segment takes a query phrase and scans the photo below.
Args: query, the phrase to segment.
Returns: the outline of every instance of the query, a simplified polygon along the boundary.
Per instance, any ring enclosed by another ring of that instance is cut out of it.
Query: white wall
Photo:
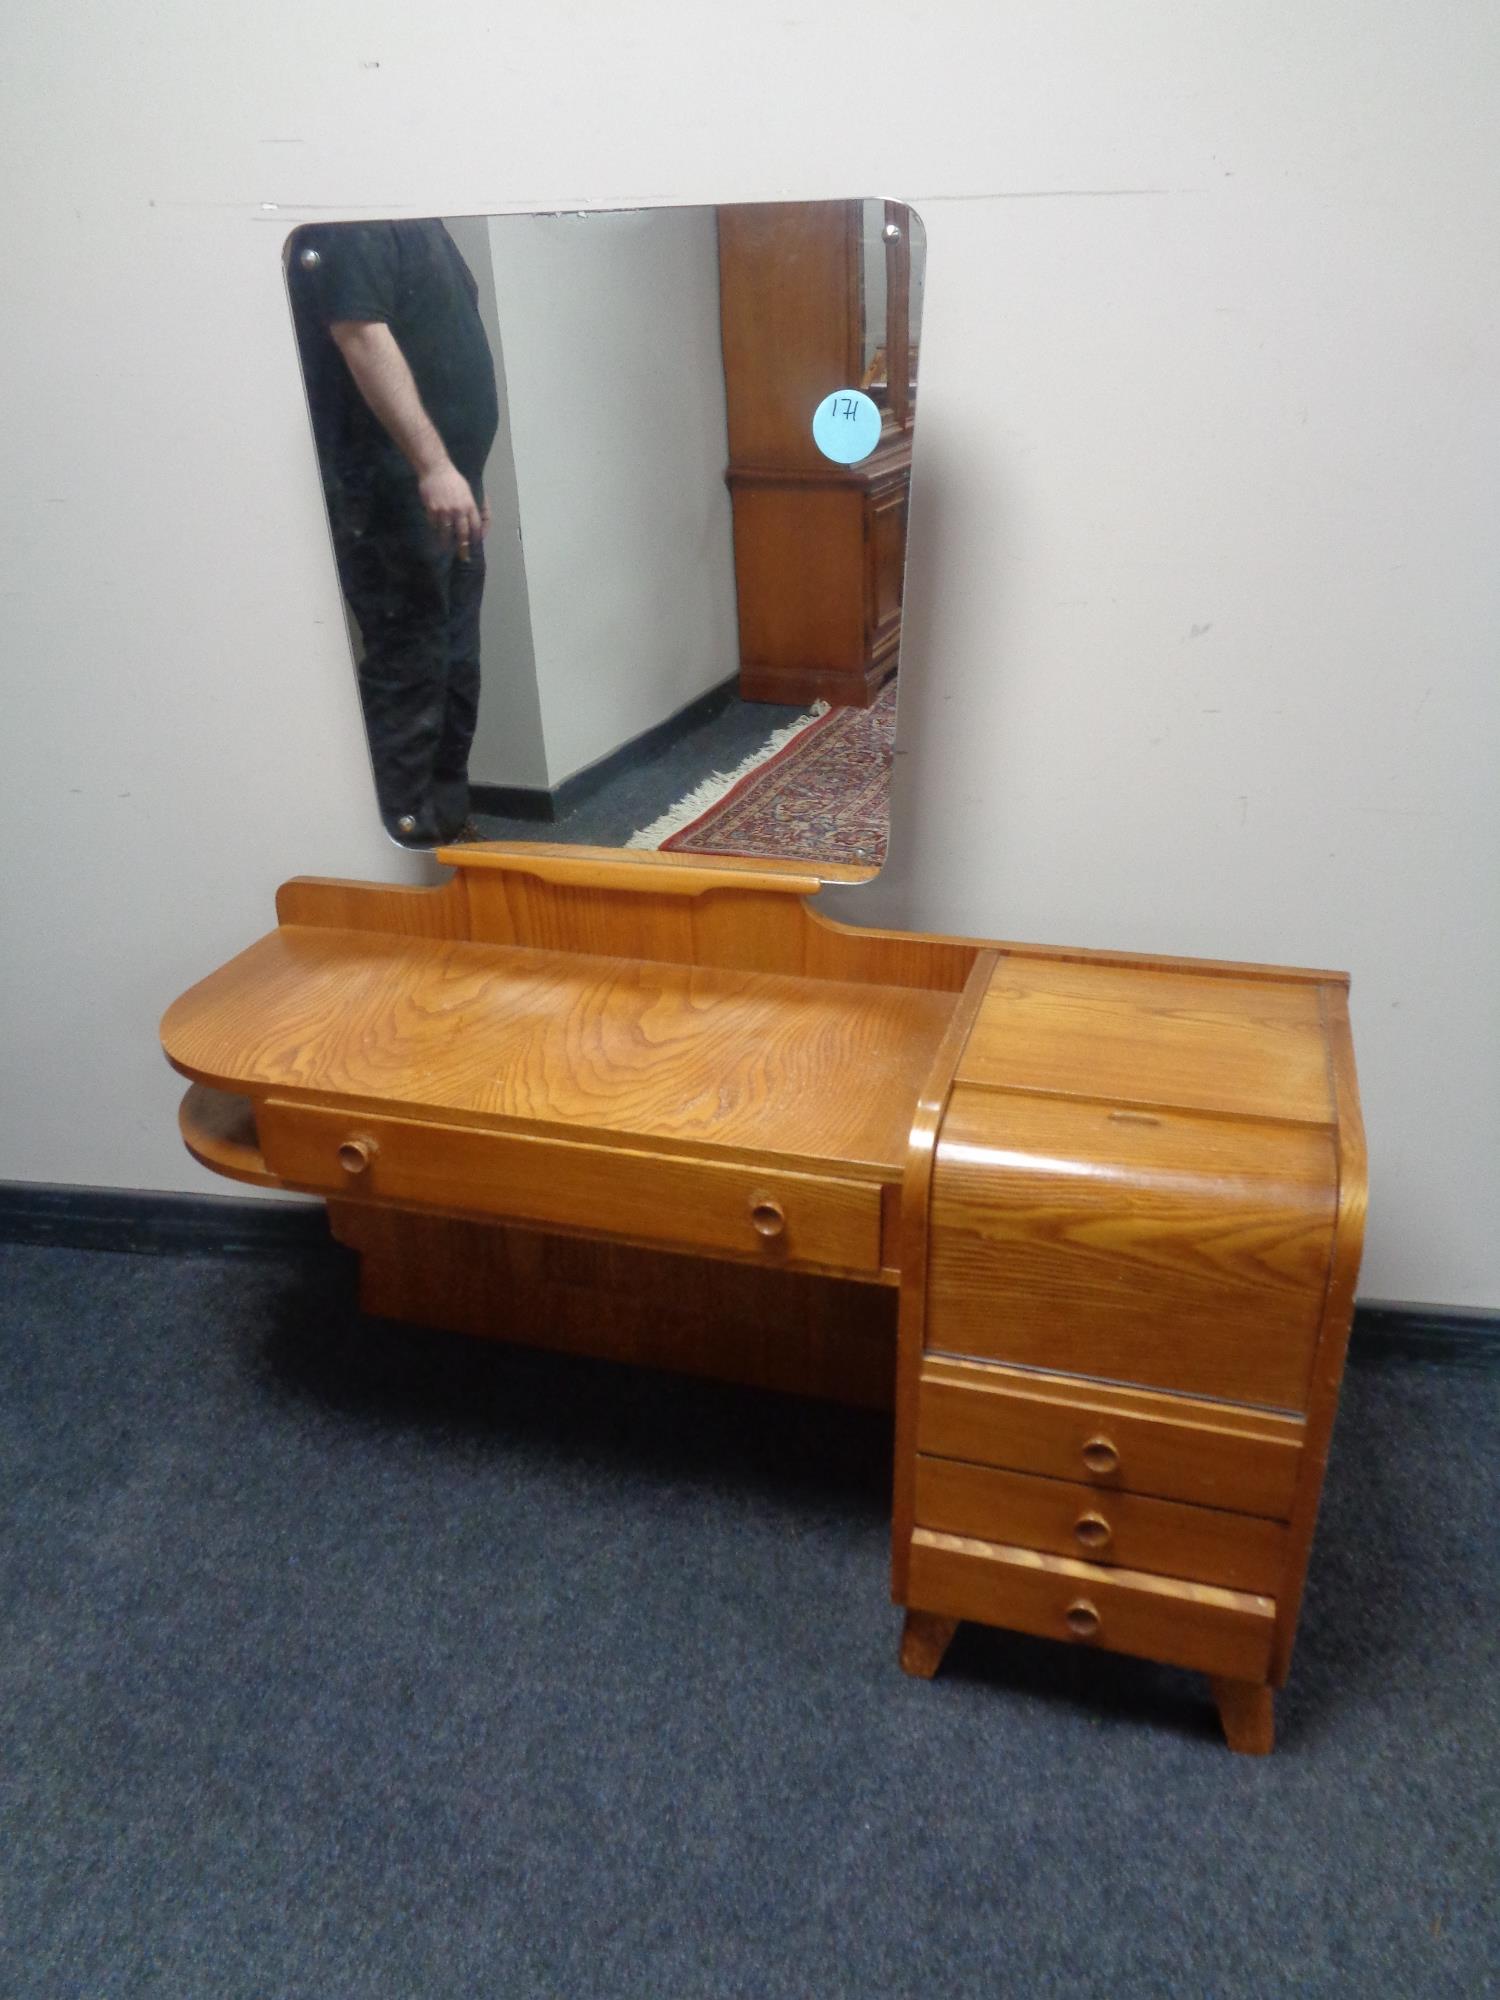
[[[556,785],[674,713],[739,670],[731,507],[724,477],[728,455],[714,211],[698,210],[499,217],[490,226],[549,782]]]
[[[1500,1302],[1497,963],[1500,294],[1493,111],[1500,19],[1486,0],[1419,12],[1390,0],[909,5],[706,9],[677,0],[519,10],[273,0],[239,17],[173,0],[56,10],[13,0],[3,33],[8,148],[4,632],[4,1176],[106,1184],[214,1188],[178,1151],[154,1021],[170,996],[269,924],[274,883],[294,871],[397,875],[412,867],[379,834],[279,286],[278,245],[300,217],[893,193],[918,206],[930,243],[893,862],[863,908],[973,932],[1350,965],[1376,1187],[1364,1293],[1461,1304]],[[831,99],[820,54],[848,38],[901,53]]]
[[[473,783],[546,789],[548,778],[510,420],[509,394],[491,248],[488,217],[448,218],[447,226],[476,279],[480,307],[494,363],[499,414],[496,436],[484,470],[485,498],[492,512],[486,547],[486,584],[481,609],[481,698],[469,769]]]

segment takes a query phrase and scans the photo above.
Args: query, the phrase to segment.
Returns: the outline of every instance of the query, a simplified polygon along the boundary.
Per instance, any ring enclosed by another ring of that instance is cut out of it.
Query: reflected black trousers
[[[388,832],[403,844],[424,846],[450,839],[460,831],[469,815],[468,758],[477,719],[480,684],[480,612],[485,580],[484,546],[475,544],[466,563],[441,546],[420,503],[414,477],[403,471],[358,482],[340,479],[328,484],[329,514],[341,587],[360,634],[359,686],[380,811]]]

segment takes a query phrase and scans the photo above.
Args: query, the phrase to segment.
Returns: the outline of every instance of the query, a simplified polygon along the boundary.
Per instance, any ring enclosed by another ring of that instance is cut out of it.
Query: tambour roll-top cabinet
[[[817,913],[817,881],[793,867],[499,844],[453,850],[450,882],[429,890],[299,880],[280,892],[277,928],[177,1000],[162,1025],[167,1055],[190,1080],[181,1129],[196,1157],[230,1177],[323,1196],[337,1236],[359,1252],[366,1309],[422,1322],[895,1409],[894,1596],[906,1612],[902,1664],[930,1675],[960,1619],[1170,1662],[1208,1675],[1232,1746],[1270,1749],[1273,1690],[1288,1672],[1352,1311],[1364,1211],[1363,1147],[1342,976],[1006,945],[846,927]]]
[[[1231,1744],[1252,1751],[1271,1747],[1271,1691],[1287,1673],[1344,1355],[1364,1214],[1363,1152],[1342,980],[1259,970],[1005,958],[996,969],[958,1062],[927,1177],[926,1220],[902,1343],[894,1589],[911,1613],[903,1651],[909,1671],[931,1672],[959,1618],[1173,1662],[1210,1675]]]
[[[908,320],[910,254],[904,210],[891,209],[890,238],[883,239],[861,201],[836,203],[737,205],[719,211],[721,305],[741,657],[740,691],[747,700],[868,706],[896,666],[900,640],[911,442]],[[823,458],[811,438],[811,414],[829,393],[866,382],[876,370],[885,381],[868,383],[882,405],[884,432],[875,452],[862,463],[843,467]],[[879,329],[870,324],[876,301],[881,308]]]

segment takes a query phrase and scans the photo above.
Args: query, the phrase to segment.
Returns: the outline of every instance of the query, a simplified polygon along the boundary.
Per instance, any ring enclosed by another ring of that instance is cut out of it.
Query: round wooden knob
[[[1105,1549],[1112,1539],[1112,1529],[1110,1523],[1103,1515],[1096,1512],[1087,1512],[1080,1516],[1074,1527],[1074,1534],[1079,1543],[1087,1549],[1097,1551]]]
[[[1098,1634],[1102,1622],[1095,1606],[1086,1599],[1078,1599],[1068,1605],[1064,1615],[1066,1624],[1073,1635],[1080,1638],[1089,1638]]]
[[[349,1175],[357,1175],[367,1171],[376,1150],[374,1142],[365,1138],[352,1138],[339,1146],[337,1156],[340,1164]]]
[[[750,1214],[751,1223],[758,1234],[768,1240],[779,1237],[784,1233],[786,1225],[786,1215],[780,1203],[768,1197],[756,1199],[752,1204]]]
[[[1118,1469],[1120,1462],[1118,1450],[1108,1438],[1097,1436],[1086,1441],[1082,1448],[1082,1457],[1085,1465],[1089,1471],[1099,1475],[1111,1474]]]

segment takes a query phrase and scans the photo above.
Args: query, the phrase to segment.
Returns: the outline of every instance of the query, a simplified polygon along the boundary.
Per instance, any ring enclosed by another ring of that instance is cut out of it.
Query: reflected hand
[[[472,542],[483,538],[486,526],[467,479],[450,463],[423,475],[418,483],[419,497],[441,544],[453,548],[461,561],[467,561]]]

